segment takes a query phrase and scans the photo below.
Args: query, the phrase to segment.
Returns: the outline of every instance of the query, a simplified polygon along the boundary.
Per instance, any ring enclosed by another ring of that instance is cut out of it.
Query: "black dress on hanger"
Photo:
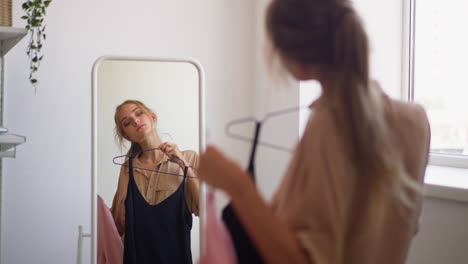
[[[129,157],[129,180],[127,192],[127,197],[125,201],[126,213],[125,237],[124,246],[124,264],[152,264],[156,263],[167,264],[192,264],[190,231],[192,227],[192,215],[186,203],[185,192],[185,184],[187,176],[188,166],[184,170],[184,179],[176,191],[171,195],[161,202],[155,205],[150,205],[141,194],[135,182],[133,175],[133,157]]]
[[[231,203],[223,209],[222,214],[222,218],[231,236],[232,241],[234,245],[238,261],[238,263],[242,264],[247,263],[251,264],[264,263],[264,261],[259,254],[257,249],[253,243],[237,215]],[[256,126],[255,135],[251,152],[249,164],[247,171],[248,171],[255,183],[255,175],[254,170],[255,156],[256,148],[258,144],[258,140],[261,124],[261,122],[256,122]]]

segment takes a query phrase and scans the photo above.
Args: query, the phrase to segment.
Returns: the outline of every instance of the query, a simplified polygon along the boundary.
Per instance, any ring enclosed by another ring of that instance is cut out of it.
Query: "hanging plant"
[[[28,0],[22,4],[22,8],[26,14],[20,18],[27,20],[26,21],[26,26],[25,27],[29,35],[29,41],[26,52],[29,58],[30,62],[30,70],[29,79],[36,92],[37,89],[38,80],[34,77],[40,66],[41,62],[43,58],[42,49],[44,41],[45,43],[46,37],[45,31],[46,27],[44,21],[46,14],[46,10],[52,0]]]

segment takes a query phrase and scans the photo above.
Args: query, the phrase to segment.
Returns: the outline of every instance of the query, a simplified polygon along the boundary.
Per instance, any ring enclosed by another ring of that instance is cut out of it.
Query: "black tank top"
[[[248,234],[244,228],[240,220],[237,216],[234,208],[230,202],[223,210],[222,215],[223,221],[231,236],[232,241],[234,245],[238,261],[238,263],[244,264],[245,263],[253,264],[260,263],[264,263],[264,261],[261,256],[260,256],[256,247],[253,243]],[[255,155],[261,124],[260,122],[257,122],[256,125],[255,135],[251,152],[248,170],[253,180],[255,181],[254,165],[255,161]]]
[[[150,205],[141,194],[135,182],[133,174],[133,158],[129,158],[129,179],[127,195],[125,202],[126,213],[125,214],[126,219],[124,249],[124,264],[180,264],[192,264],[190,231],[192,227],[192,215],[186,203],[185,192],[185,184],[188,167],[184,171],[184,179],[176,191],[171,195],[161,202],[155,205]]]

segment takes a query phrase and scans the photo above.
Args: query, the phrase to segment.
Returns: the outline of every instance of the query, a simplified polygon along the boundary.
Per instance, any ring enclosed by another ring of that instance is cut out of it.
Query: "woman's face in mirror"
[[[154,131],[154,125],[156,121],[156,117],[154,113],[151,113],[151,116],[141,108],[135,104],[130,103],[122,106],[118,114],[119,126],[123,132],[126,139],[132,142],[138,142],[145,138],[146,135],[152,131]]]

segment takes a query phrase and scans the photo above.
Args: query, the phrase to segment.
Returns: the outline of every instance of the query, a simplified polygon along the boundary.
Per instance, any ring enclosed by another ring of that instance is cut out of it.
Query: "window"
[[[409,99],[421,104],[426,110],[431,126],[431,164],[457,167],[468,168],[468,35],[464,29],[464,25],[468,24],[468,17],[466,13],[468,6],[468,1],[462,0],[454,0],[447,2],[443,2],[435,0],[428,0],[420,1],[410,0],[410,25],[409,81]]]

